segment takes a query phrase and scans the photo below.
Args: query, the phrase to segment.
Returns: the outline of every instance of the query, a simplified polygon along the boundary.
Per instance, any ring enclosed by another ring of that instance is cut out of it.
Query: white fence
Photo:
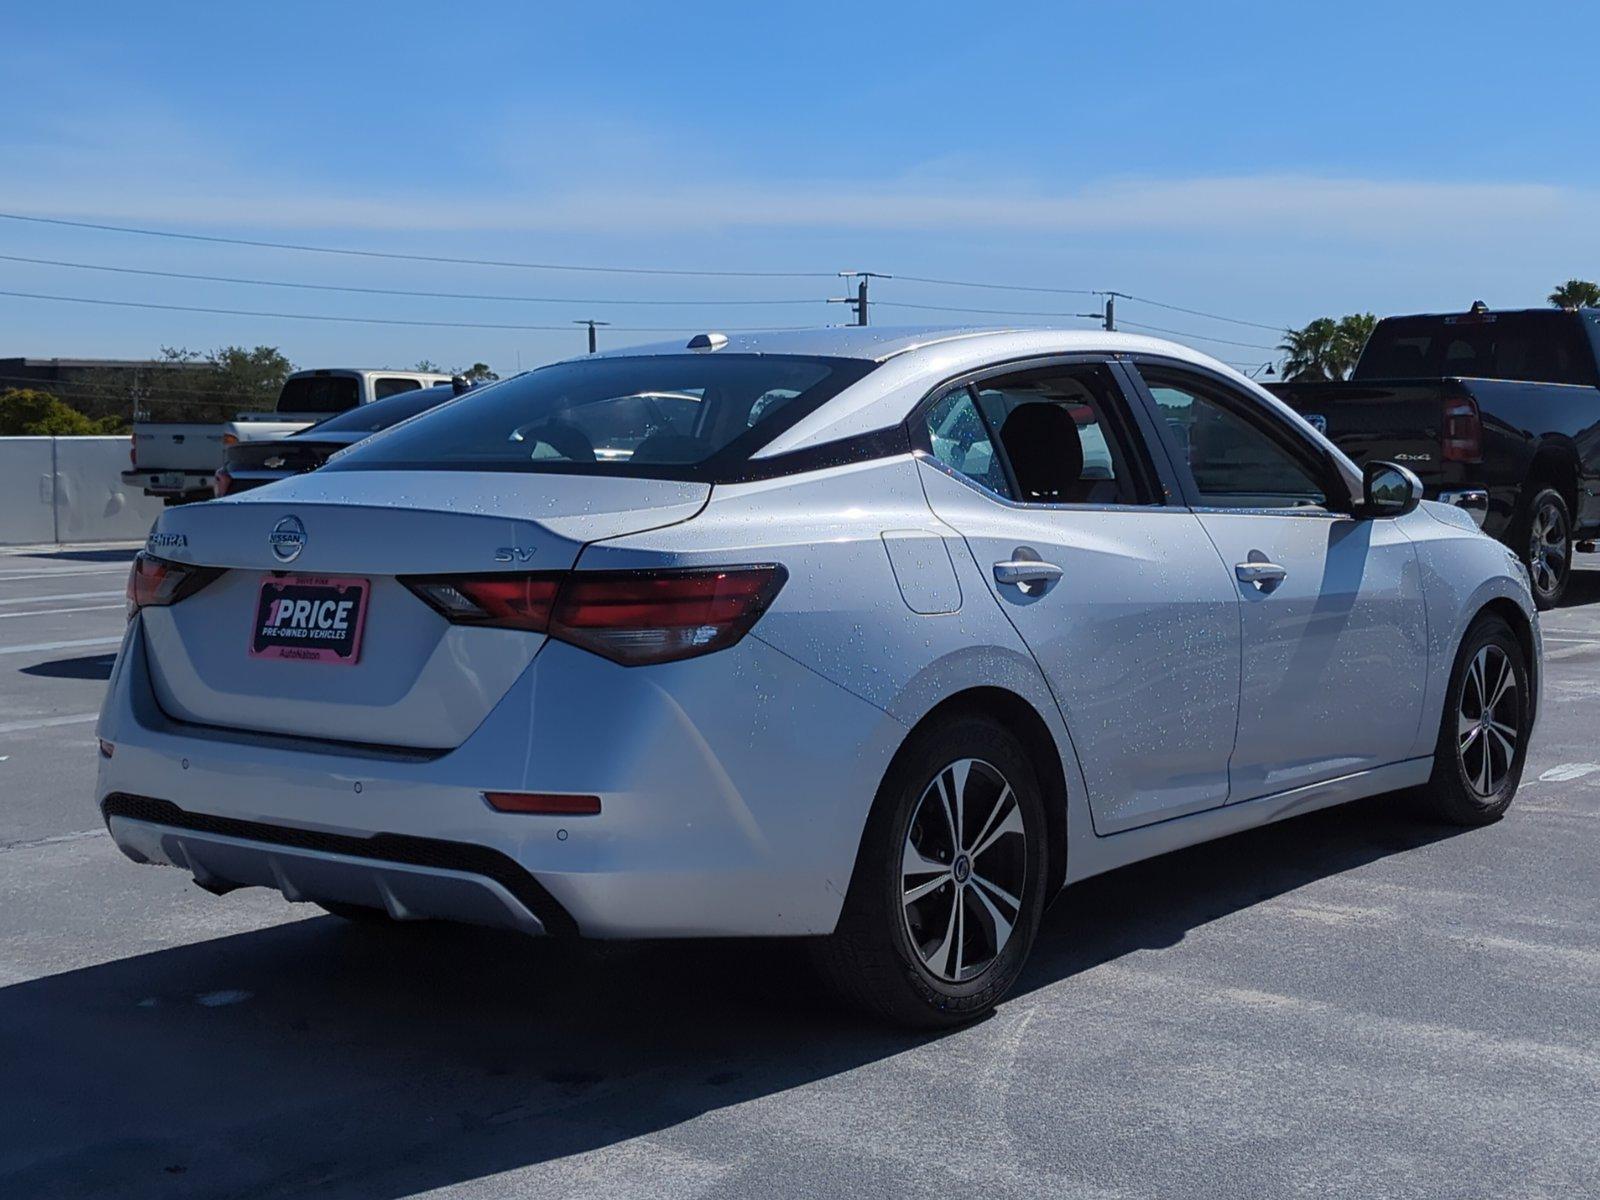
[[[129,466],[128,437],[0,437],[0,545],[61,544],[143,539],[162,508],[162,502],[122,483],[119,473]]]

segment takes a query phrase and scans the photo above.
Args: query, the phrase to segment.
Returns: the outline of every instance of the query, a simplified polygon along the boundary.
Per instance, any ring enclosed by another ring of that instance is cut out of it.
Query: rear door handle
[[[1019,585],[1038,584],[1047,586],[1059,580],[1063,574],[1062,568],[1052,563],[1028,559],[1015,559],[995,563],[993,567],[995,580],[1000,584]]]
[[[1288,573],[1283,566],[1267,561],[1249,561],[1235,565],[1236,578],[1241,582],[1253,584],[1262,590],[1270,590],[1285,579]]]

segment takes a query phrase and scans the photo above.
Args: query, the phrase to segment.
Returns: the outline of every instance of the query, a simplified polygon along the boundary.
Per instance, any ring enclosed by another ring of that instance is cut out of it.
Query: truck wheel
[[[1566,502],[1558,491],[1550,487],[1538,487],[1524,506],[1513,545],[1528,567],[1535,604],[1541,610],[1551,609],[1559,603],[1567,587],[1573,555],[1572,522]]]
[[[1531,711],[1530,675],[1524,650],[1510,627],[1499,617],[1484,617],[1475,622],[1463,639],[1450,677],[1432,775],[1421,796],[1431,813],[1449,823],[1466,826],[1483,825],[1499,819],[1513,800],[1525,763]]]

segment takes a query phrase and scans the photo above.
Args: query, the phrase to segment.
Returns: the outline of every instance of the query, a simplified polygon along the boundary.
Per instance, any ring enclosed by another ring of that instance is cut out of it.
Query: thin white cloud
[[[754,185],[743,180],[672,186],[638,182],[592,190],[533,189],[519,196],[463,178],[456,194],[366,195],[265,181],[243,187],[142,178],[84,183],[16,177],[0,184],[0,205],[8,210],[86,219],[117,219],[181,224],[386,231],[569,232],[624,234],[675,233],[731,229],[960,232],[1249,234],[1381,241],[1491,235],[1508,240],[1560,230],[1593,247],[1594,196],[1575,188],[1538,183],[1452,183],[1269,175],[1252,177],[1116,180],[1062,192],[1016,187],[907,187],[893,180],[876,184],[804,182]]]

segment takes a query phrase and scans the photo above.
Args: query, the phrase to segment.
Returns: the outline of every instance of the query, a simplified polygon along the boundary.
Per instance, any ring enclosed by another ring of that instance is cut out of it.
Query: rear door
[[[1403,760],[1417,735],[1428,650],[1422,591],[1415,549],[1393,521],[1357,519],[1340,510],[1339,483],[1323,452],[1281,417],[1219,375],[1159,361],[1140,361],[1136,367],[1160,417],[1185,495],[1227,569],[1242,606],[1243,664],[1238,737],[1230,768],[1233,801],[1246,800]]]
[[[1085,776],[1096,830],[1108,833],[1222,805],[1229,798],[1228,764],[1237,726],[1240,667],[1239,598],[1194,513],[1169,505],[1143,441],[1152,431],[1136,422],[1109,363],[1078,360],[1003,369],[947,388],[912,421],[926,494],[935,513],[962,534],[993,594],[1037,659],[1063,713]]]

